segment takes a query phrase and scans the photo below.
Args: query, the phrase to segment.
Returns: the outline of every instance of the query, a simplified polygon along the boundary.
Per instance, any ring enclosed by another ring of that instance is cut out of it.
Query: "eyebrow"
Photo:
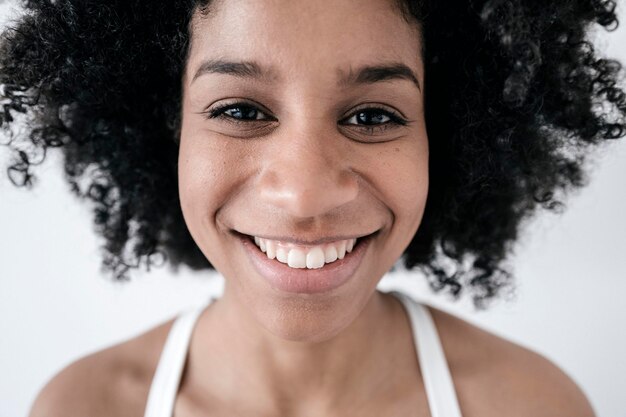
[[[349,86],[367,84],[371,84],[383,81],[401,79],[413,82],[417,88],[421,91],[421,87],[417,77],[413,70],[406,65],[401,63],[389,63],[391,64],[372,65],[368,65],[360,67],[356,70],[352,70],[345,76],[340,79],[339,84],[344,87]]]
[[[192,82],[201,76],[207,74],[224,74],[242,78],[265,79],[273,78],[273,70],[265,70],[257,63],[252,61],[236,62],[221,60],[205,60],[200,66],[193,77]]]
[[[343,87],[377,83],[378,82],[392,80],[408,80],[415,84],[417,88],[421,91],[421,86],[416,75],[413,70],[404,64],[395,62],[375,65],[367,65],[360,67],[355,70],[351,68],[347,76],[339,70],[340,78],[337,84]],[[192,80],[192,82],[203,75],[210,74],[222,74],[229,75],[241,78],[248,78],[270,82],[277,79],[277,72],[271,68],[265,68],[256,62],[252,61],[242,61],[236,62],[218,59],[216,60],[206,60],[201,63]]]

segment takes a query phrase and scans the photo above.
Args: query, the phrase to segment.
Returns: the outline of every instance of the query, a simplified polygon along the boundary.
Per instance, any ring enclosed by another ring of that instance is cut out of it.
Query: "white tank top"
[[[403,304],[408,314],[412,329],[414,342],[417,350],[416,354],[419,362],[427,396],[431,417],[461,417],[461,414],[453,383],[436,328],[429,311],[425,306],[403,293],[396,291],[391,291]],[[146,406],[145,417],[173,417],[173,411],[182,373],[186,360],[189,343],[196,322],[204,306],[187,312],[179,316],[175,321],[172,326],[162,352],[151,386]]]

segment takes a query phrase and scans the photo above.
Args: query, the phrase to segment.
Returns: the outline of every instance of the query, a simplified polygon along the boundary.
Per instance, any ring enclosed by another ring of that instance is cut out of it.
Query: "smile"
[[[346,254],[351,252],[357,241],[355,238],[344,240],[340,240],[321,245],[306,246],[300,245],[262,238],[254,237],[255,244],[266,254],[269,259],[274,259],[293,268],[320,269],[326,264],[331,263],[344,258]]]
[[[365,236],[339,240],[307,243],[301,242],[296,243],[258,237],[236,233],[254,269],[265,282],[278,291],[290,293],[310,294],[328,292],[336,289],[347,283],[354,276],[365,258],[367,250],[377,232]]]

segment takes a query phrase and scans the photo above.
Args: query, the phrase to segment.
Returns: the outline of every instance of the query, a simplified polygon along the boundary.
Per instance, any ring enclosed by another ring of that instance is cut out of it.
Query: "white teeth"
[[[273,259],[276,257],[276,247],[275,242],[267,240],[266,239],[265,245],[266,243],[266,253],[268,257],[268,258]]]
[[[325,264],[334,262],[343,258],[352,251],[356,243],[356,239],[343,240],[321,245],[304,247],[257,237],[254,237],[254,241],[261,251],[265,253],[269,259],[274,259],[293,268],[299,268],[318,269],[324,267]]]
[[[287,252],[284,248],[280,247],[279,246],[276,250],[276,258],[279,262],[283,263],[287,263],[288,261],[288,256]]]
[[[338,259],[342,259],[345,257],[346,251],[346,241],[341,241],[343,242],[340,242],[337,249],[337,253]]]
[[[323,267],[325,263],[325,257],[324,252],[321,247],[315,247],[310,250],[306,256],[306,267],[310,269],[315,269]]]
[[[306,256],[304,252],[298,249],[294,248],[289,250],[287,263],[290,267],[295,268],[306,268]]]
[[[337,250],[335,246],[334,245],[331,245],[327,246],[324,255],[326,264],[327,263],[333,262],[338,259]]]

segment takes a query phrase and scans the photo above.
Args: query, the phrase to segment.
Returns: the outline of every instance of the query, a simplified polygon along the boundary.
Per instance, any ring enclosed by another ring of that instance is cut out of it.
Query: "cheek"
[[[225,178],[223,174],[226,166],[222,163],[223,159],[210,148],[191,137],[181,137],[181,142],[178,165],[178,176],[181,204],[184,211],[192,211],[199,206],[203,207],[212,205],[216,198],[215,193],[219,193],[223,185]]]
[[[426,135],[420,137],[407,139],[406,141],[391,143],[389,147],[379,153],[367,163],[371,166],[369,177],[374,182],[380,198],[385,205],[392,213],[396,224],[401,224],[404,229],[417,229],[424,211],[428,190],[429,179],[428,174],[428,147]]]
[[[396,195],[398,196],[396,208],[397,212],[402,214],[416,229],[422,217],[425,207],[429,183],[428,156],[428,147],[412,154],[405,154],[398,158],[398,166],[396,169],[396,173],[401,180],[397,182],[398,186]]]
[[[241,181],[245,171],[245,164],[237,145],[229,143],[198,129],[183,128],[181,132],[181,141],[179,153],[178,168],[179,195],[182,209],[189,229],[194,237],[197,228],[201,227],[206,230],[207,223],[213,223],[217,211],[222,207]]]

